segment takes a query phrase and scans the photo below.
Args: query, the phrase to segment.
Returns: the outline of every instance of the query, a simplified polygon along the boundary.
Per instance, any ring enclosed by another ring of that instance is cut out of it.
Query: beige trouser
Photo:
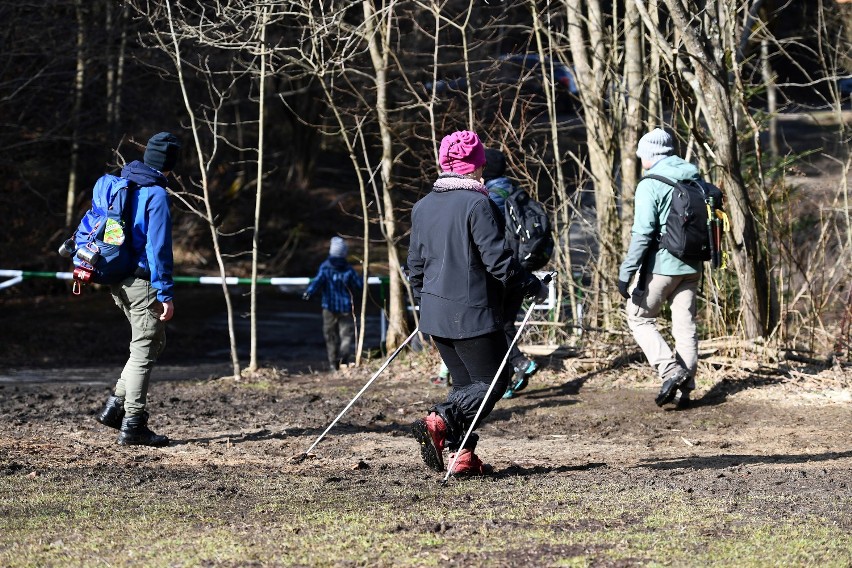
[[[697,287],[700,279],[700,273],[687,275],[671,276],[652,274],[647,276],[644,291],[635,290],[635,278],[631,290],[631,296],[626,305],[628,325],[635,339],[650,363],[657,371],[660,378],[665,378],[682,366],[690,372],[690,379],[684,386],[689,389],[695,389],[694,377],[697,365],[697,336],[695,320]],[[675,352],[673,352],[657,328],[656,319],[665,301],[670,301],[672,321],[672,335],[675,341]]]
[[[163,309],[162,305],[156,298],[156,291],[148,281],[131,276],[120,283],[111,287],[111,292],[116,305],[122,309],[130,324],[131,329],[130,354],[115,388],[115,395],[125,398],[124,406],[127,416],[139,415],[145,410],[149,380],[153,366],[165,347],[165,323],[159,319]]]

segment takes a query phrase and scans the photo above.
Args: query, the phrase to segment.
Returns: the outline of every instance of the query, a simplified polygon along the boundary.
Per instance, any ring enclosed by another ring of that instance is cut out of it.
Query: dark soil
[[[118,447],[115,432],[93,421],[125,361],[128,333],[125,320],[105,290],[90,289],[79,299],[60,294],[28,298],[12,294],[4,297],[0,345],[0,473],[22,488],[28,479],[97,493],[117,487],[142,500],[192,504],[204,498],[216,504],[202,521],[241,535],[262,557],[241,563],[208,561],[202,565],[289,565],[264,556],[311,525],[305,521],[272,543],[269,529],[335,496],[349,512],[384,504],[402,512],[423,501],[435,514],[400,522],[388,538],[405,543],[415,555],[395,560],[369,554],[359,560],[311,561],[310,550],[298,565],[419,565],[536,566],[560,565],[581,555],[592,565],[687,564],[715,541],[736,540],[753,526],[814,527],[847,535],[852,531],[852,375],[849,367],[817,368],[757,360],[701,358],[695,404],[688,410],[659,409],[653,402],[658,385],[644,362],[608,368],[588,337],[584,359],[538,355],[542,368],[519,398],[501,401],[481,428],[478,452],[495,470],[484,484],[470,484],[448,499],[434,482],[443,477],[425,468],[409,425],[448,392],[430,383],[438,362],[432,354],[407,352],[394,361],[302,462],[292,460],[310,447],[380,367],[381,358],[334,374],[323,372],[325,358],[318,304],[268,290],[260,296],[259,355],[262,371],[233,380],[226,321],[220,288],[186,287],[179,293],[164,355],[154,372],[148,400],[152,428],[172,439],[164,449]],[[575,506],[588,514],[571,521],[548,521],[547,529],[580,534],[647,533],[659,540],[643,550],[676,549],[682,556],[619,556],[617,540],[588,537],[584,546],[544,545],[532,538],[508,551],[468,550],[493,529],[509,535],[540,529],[539,520]],[[711,510],[699,534],[681,542],[678,531],[660,532],[653,517],[672,503]],[[802,556],[791,564],[850,565],[849,551],[824,550],[818,537],[801,544]],[[247,365],[248,326],[246,290],[234,290],[241,363]],[[597,513],[601,499],[637,491],[648,496],[617,512]],[[459,499],[479,503],[464,521],[446,522],[439,511],[459,507]],[[459,537],[458,552],[450,558],[427,539]],[[371,307],[367,347],[378,347],[379,320]],[[527,493],[548,497],[521,513]],[[0,542],[0,560],[15,558],[14,546]],[[92,565],[105,552],[97,552],[68,564]],[[8,504],[1,515],[13,520],[27,515]],[[790,564],[772,556],[770,565]],[[295,488],[281,498],[281,486]],[[763,565],[754,556],[744,564]]]
[[[210,356],[224,347],[217,326],[191,324],[179,317],[215,304],[206,291],[201,299],[186,294],[170,332],[171,358],[156,369],[148,398],[152,429],[171,438],[170,446],[161,449],[120,447],[115,432],[93,421],[122,362],[119,354],[109,355],[108,364],[94,365],[82,334],[100,342],[99,328],[116,335],[123,323],[101,295],[38,304],[39,320],[51,323],[18,346],[28,349],[11,359],[17,367],[38,352],[42,368],[6,369],[0,377],[0,474],[24,477],[38,475],[48,484],[81,484],[87,491],[131,484],[153,498],[193,502],[204,496],[221,504],[212,515],[226,525],[233,522],[226,512],[236,510],[260,526],[278,521],[266,502],[269,486],[289,479],[292,487],[314,478],[356,509],[374,502],[377,494],[403,508],[423,490],[424,481],[442,479],[423,465],[409,425],[448,392],[430,383],[436,360],[426,353],[406,353],[387,368],[302,463],[291,459],[306,451],[372,376],[381,361],[331,374],[311,371],[324,361],[321,338],[310,322],[275,336],[290,336],[275,353],[281,365],[292,364],[289,370],[267,368],[238,382],[228,377],[228,356]],[[727,372],[702,360],[696,405],[688,410],[659,409],[653,402],[657,386],[644,364],[583,372],[577,360],[539,356],[543,368],[519,397],[501,401],[482,428],[478,453],[495,467],[490,490],[552,492],[555,500],[566,499],[564,491],[580,496],[643,489],[650,495],[670,495],[687,503],[716,503],[729,515],[789,524],[808,519],[848,534],[852,527],[852,425],[850,372],[842,368],[817,370],[776,367],[772,373]],[[560,546],[466,556],[470,565],[551,565],[578,552]],[[643,530],[660,504],[642,502],[620,516],[622,530]],[[422,531],[466,534],[463,525],[448,526],[433,517],[422,527],[400,527],[398,538],[418,539]],[[526,530],[513,524],[511,504],[501,498],[490,505],[493,521],[506,530]],[[602,565],[642,565],[654,559],[640,557],[614,563],[606,550],[587,546],[582,553]],[[611,523],[585,518],[565,531],[610,531]],[[18,326],[31,312],[11,307],[5,321]],[[737,528],[721,524],[703,537],[730,535]],[[74,362],[57,369],[63,356]],[[31,343],[56,347],[38,351]],[[374,558],[370,565],[394,565]],[[284,351],[301,348],[292,358]],[[526,512],[534,518],[548,511]],[[74,346],[70,356],[61,346]],[[117,336],[107,344],[123,344]]]

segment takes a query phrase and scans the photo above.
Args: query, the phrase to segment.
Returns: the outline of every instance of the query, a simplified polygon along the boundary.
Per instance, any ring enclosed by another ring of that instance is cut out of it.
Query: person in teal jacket
[[[666,232],[666,221],[671,204],[673,187],[654,179],[642,179],[637,185],[634,204],[634,217],[629,248],[619,271],[618,290],[627,301],[626,308],[628,325],[637,343],[659,375],[662,385],[655,401],[659,407],[674,401],[677,408],[686,408],[690,402],[690,393],[695,387],[694,377],[697,365],[696,296],[702,268],[701,261],[683,261],[657,245],[659,236]],[[696,166],[675,155],[672,135],[660,128],[656,128],[639,139],[636,153],[646,173],[660,175],[675,181],[700,178],[699,172]],[[656,327],[656,320],[665,302],[671,303],[672,333],[675,343],[674,352]]]

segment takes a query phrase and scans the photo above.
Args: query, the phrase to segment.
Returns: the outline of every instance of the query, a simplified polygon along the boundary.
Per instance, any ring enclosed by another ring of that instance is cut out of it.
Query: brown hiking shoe
[[[488,464],[484,464],[478,456],[472,451],[468,449],[461,449],[458,453],[458,459],[453,467],[452,474],[458,476],[476,476],[488,474],[493,472],[493,467]],[[450,463],[452,463],[456,455],[454,452],[450,456]]]
[[[444,465],[442,453],[444,448],[444,444],[446,439],[447,429],[445,422],[438,414],[432,411],[426,418],[415,421],[412,426],[412,431],[413,437],[419,442],[422,457],[427,466],[436,471],[440,472],[444,471]]]

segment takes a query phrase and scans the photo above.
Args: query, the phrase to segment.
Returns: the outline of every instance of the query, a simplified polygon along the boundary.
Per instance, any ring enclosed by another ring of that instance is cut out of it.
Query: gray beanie
[[[343,238],[335,236],[330,240],[329,256],[336,257],[345,257],[348,252],[348,247],[346,243]]]
[[[664,130],[660,128],[656,128],[643,136],[638,143],[636,154],[641,159],[654,162],[663,157],[672,155],[674,151],[672,136]]]

